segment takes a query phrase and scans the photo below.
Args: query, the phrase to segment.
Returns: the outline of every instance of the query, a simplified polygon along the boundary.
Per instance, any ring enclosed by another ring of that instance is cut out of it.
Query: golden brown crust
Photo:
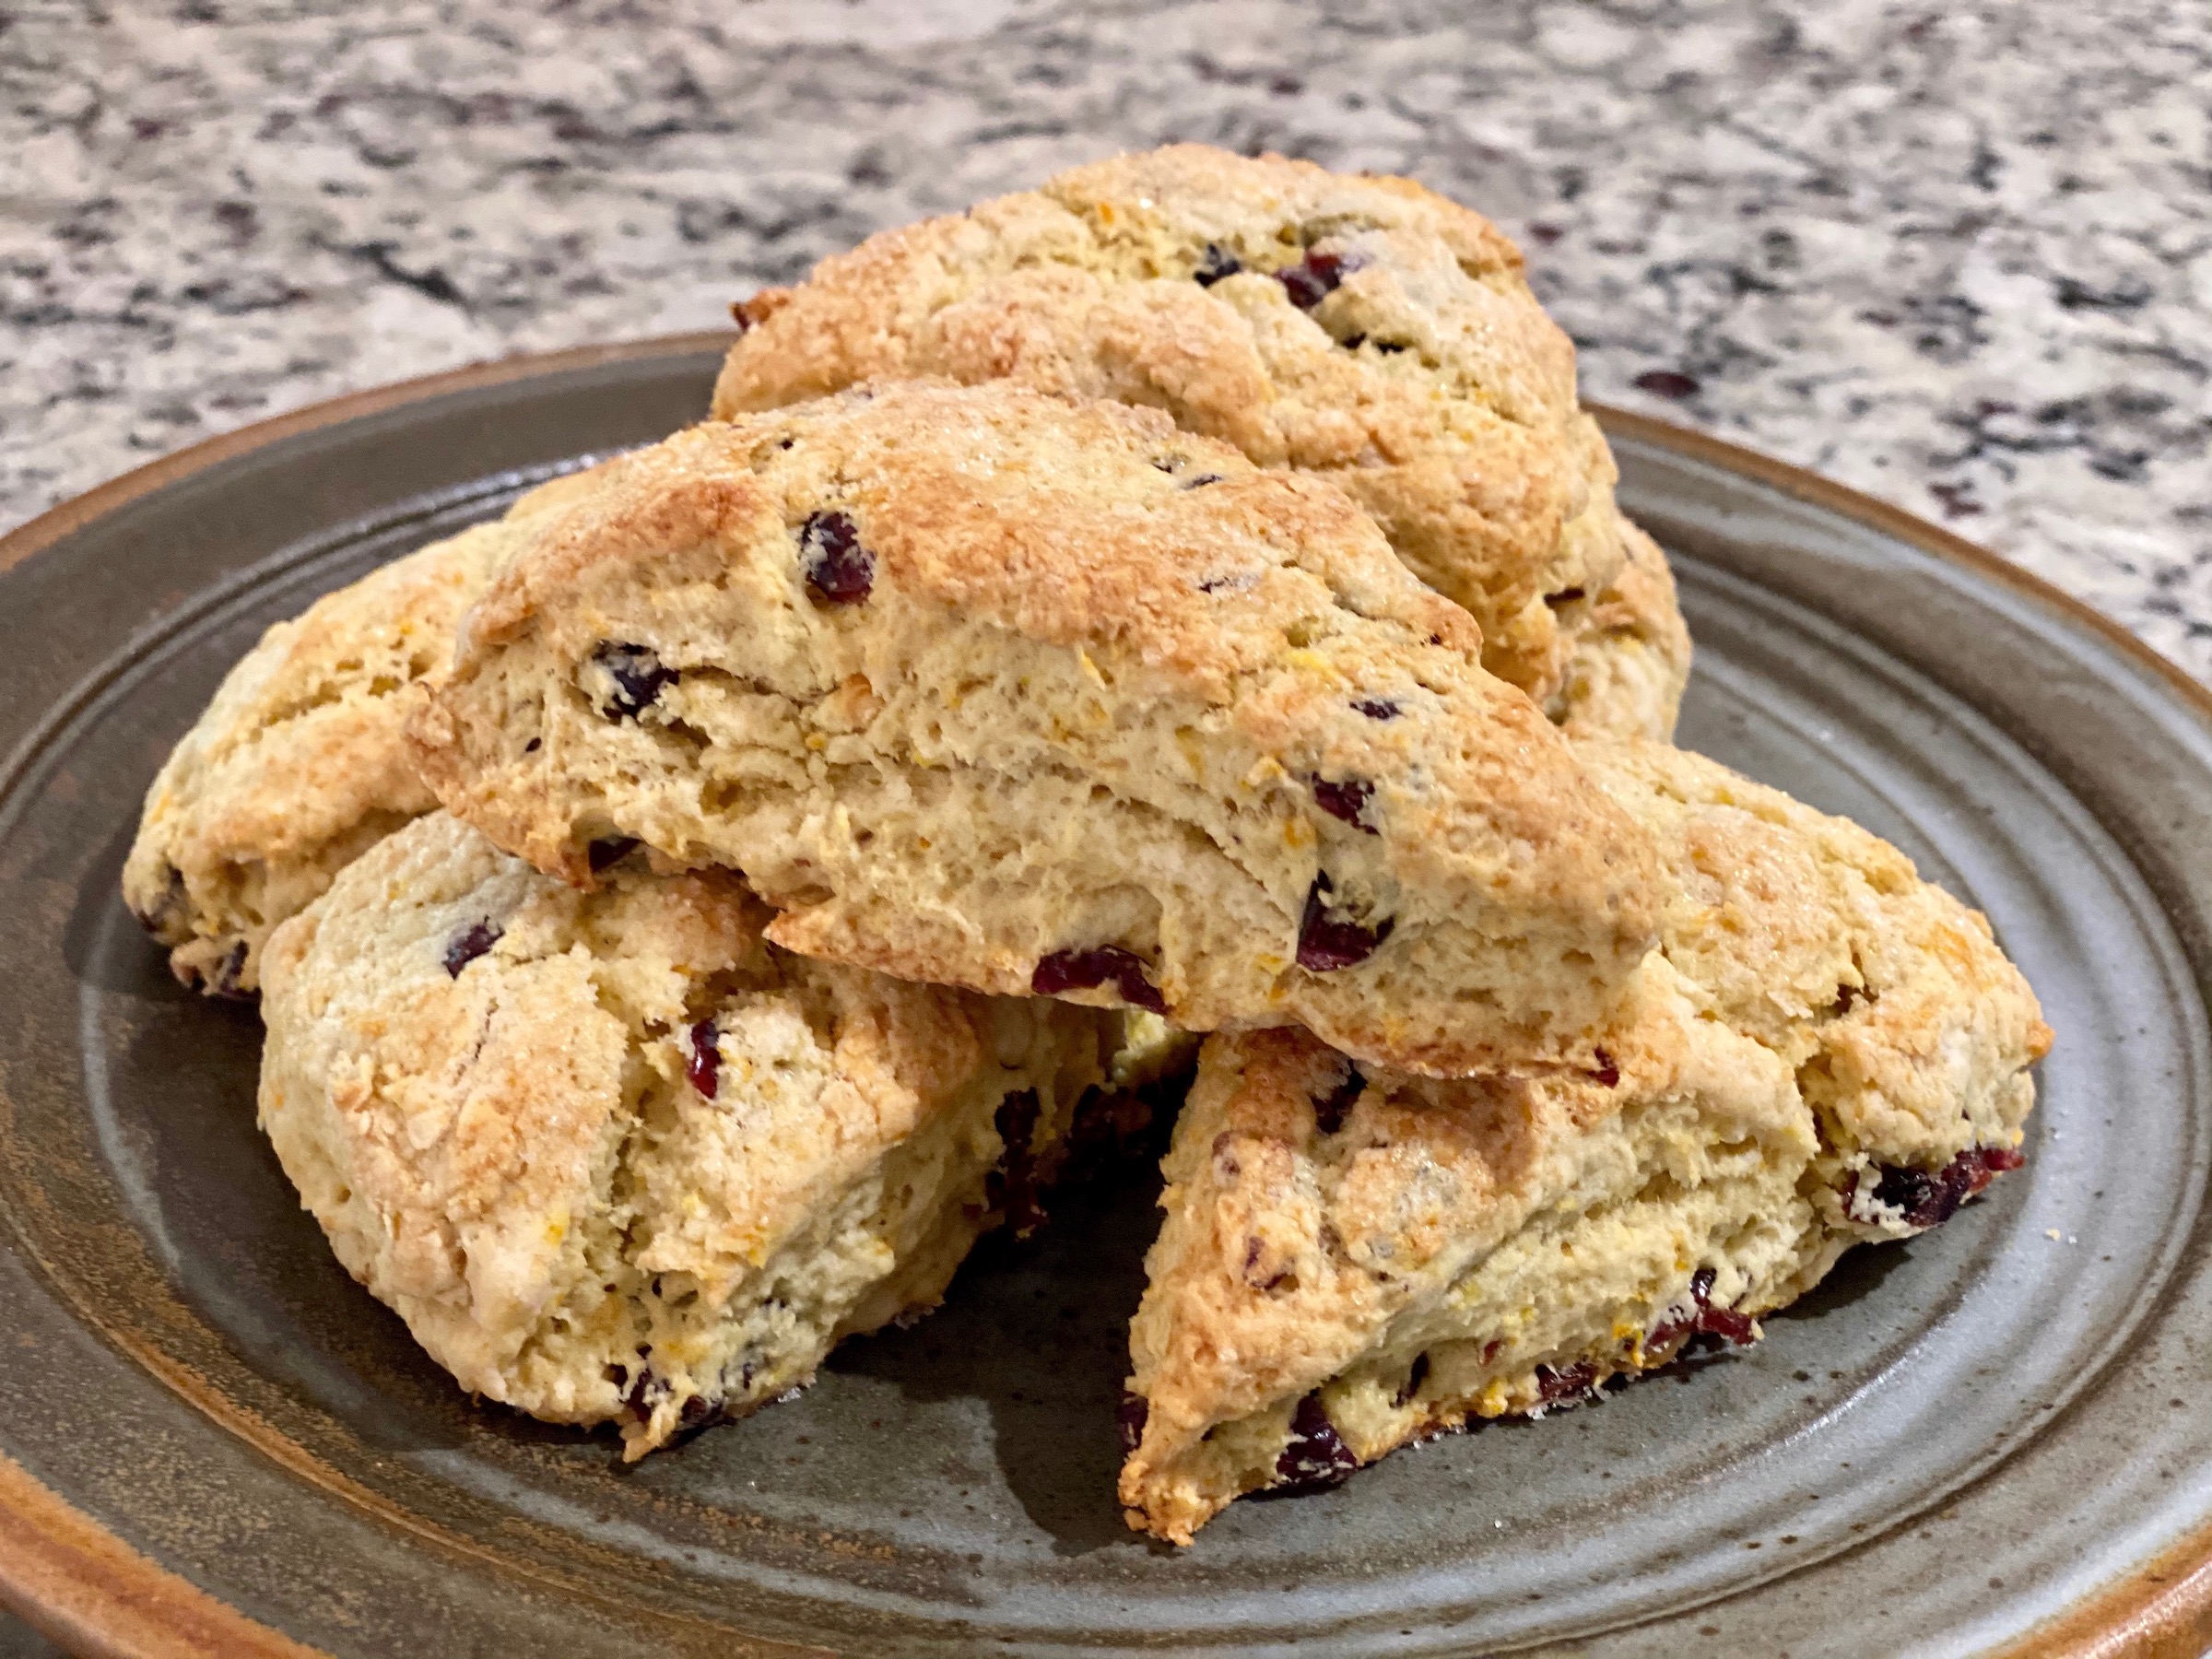
[[[415,726],[419,763],[447,806],[545,870],[587,883],[594,841],[639,836],[677,863],[736,867],[783,914],[771,935],[792,948],[989,992],[1025,993],[1046,957],[1111,945],[1137,956],[1172,1018],[1192,1029],[1310,1021],[1348,1050],[1446,1074],[1586,1052],[1651,936],[1651,853],[1529,700],[1480,668],[1469,618],[1409,576],[1356,506],[1323,480],[1270,474],[1147,410],[1062,400],[1017,386],[904,382],[687,432],[627,459],[500,575],[466,624],[452,679]],[[871,561],[865,595],[835,604],[807,587],[810,525],[831,512]],[[1300,967],[1300,937],[1320,914],[1375,936],[1364,961]],[[616,696],[601,665],[610,650],[653,665],[652,695],[633,708]]]
[[[1045,1001],[987,999],[784,956],[760,940],[767,912],[725,871],[658,875],[632,857],[588,896],[540,876],[445,814],[429,815],[370,851],[268,943],[261,1118],[284,1166],[344,1263],[465,1387],[555,1422],[619,1422],[633,1457],[708,1414],[745,1412],[805,1381],[840,1336],[934,1305],[971,1240],[1000,1218],[992,1171],[1004,1160],[1044,1161],[1067,1134],[1078,1096],[1100,1079],[1112,1017]],[[1030,1110],[1000,1121],[1000,1104],[1027,1089]],[[1019,1121],[1029,1137],[1009,1149],[1004,1126]]]
[[[1579,741],[1575,748],[1603,789],[1653,834],[1667,875],[1663,950],[1725,1021],[1789,1061],[1818,1104],[1836,1109],[1838,1145],[1886,1162],[1940,1161],[1991,1138],[2003,1110],[1985,1094],[2048,1050],[2052,1037],[2032,991],[1995,944],[1987,919],[1919,877],[1910,858],[1851,821],[1820,812],[1702,757],[1653,743]]]
[[[1039,389],[1159,406],[1187,430],[1227,441],[1261,465],[1314,472],[1336,481],[1373,513],[1412,570],[1478,618],[1488,668],[1544,701],[1558,693],[1591,615],[1557,594],[1608,588],[1626,558],[1605,441],[1576,404],[1572,347],[1527,289],[1517,249],[1481,217],[1405,179],[1335,174],[1308,162],[1180,145],[1074,170],[1031,193],[989,200],[964,213],[883,233],[821,265],[803,285],[762,293],[737,309],[748,327],[727,359],[714,394],[718,417],[764,409],[871,380],[939,374],[968,382],[1010,377]],[[1318,257],[1335,286],[1300,294],[1277,275]]]
[[[122,881],[126,902],[171,953],[178,978],[218,994],[245,995],[258,988],[258,955],[270,931],[325,890],[338,871],[385,835],[437,804],[415,772],[402,739],[405,724],[451,656],[458,619],[534,521],[594,487],[589,474],[560,478],[524,495],[503,517],[426,547],[320,600],[299,618],[275,625],[226,677],[206,710],[172,751],[149,791]]]
[[[1363,1076],[1302,1032],[1210,1038],[1166,1163],[1168,1219],[1147,1262],[1150,1284],[1132,1332],[1133,1391],[1147,1402],[1142,1436],[1121,1480],[1131,1524],[1181,1543],[1230,1499],[1319,1463],[1340,1474],[1421,1434],[1574,1399],[1610,1375],[1665,1363],[1696,1329],[1751,1336],[1756,1318],[1809,1289],[1850,1244],[1918,1231],[2007,1164],[2033,1098],[2028,1067],[2050,1044],[2032,992],[1994,946],[1983,919],[1924,882],[1894,847],[1706,760],[1657,744],[1601,741],[1579,746],[1602,784],[1656,837],[1670,894],[1661,946],[1642,971],[1634,1018],[1600,1071],[1503,1080],[1422,1080],[1370,1069]]]

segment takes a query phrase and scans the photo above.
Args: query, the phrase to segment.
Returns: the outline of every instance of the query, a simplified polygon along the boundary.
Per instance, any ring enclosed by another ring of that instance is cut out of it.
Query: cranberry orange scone
[[[745,1411],[808,1379],[837,1339],[934,1305],[975,1237],[1002,1218],[1029,1221],[1083,1093],[1100,1080],[1116,1017],[1043,999],[987,998],[787,956],[759,938],[767,912],[725,872],[657,876],[634,856],[587,896],[538,874],[445,814],[430,815],[350,865],[323,898],[276,931],[266,947],[263,1006],[268,1028],[260,1117],[288,1173],[352,1274],[401,1314],[427,1350],[468,1389],[554,1422],[618,1422],[632,1458],[708,1418]]]
[[[640,839],[677,865],[735,868],[780,914],[768,936],[800,953],[989,993],[1063,994],[1153,1010],[1188,1030],[1302,1023],[1361,1057],[1441,1075],[1587,1055],[1655,933],[1652,848],[1527,699],[1480,668],[1467,615],[1415,582],[1356,504],[1324,482],[1262,472],[1230,449],[1180,433],[1157,411],[1064,400],[1013,386],[902,382],[688,431],[629,457],[502,570],[465,625],[452,676],[414,724],[421,766],[446,806],[541,869],[586,885],[606,851]]]
[[[1751,1341],[1759,1317],[1809,1290],[1849,1246],[1925,1230],[2013,1166],[2034,1090],[2028,1067],[2050,1041],[2032,994],[1977,915],[1928,884],[1887,843],[1700,759],[1656,745],[1588,745],[1596,775],[1661,838],[1676,884],[1661,945],[1641,976],[1640,1016],[1598,1071],[1513,1079],[1428,1080],[1358,1066],[1302,1032],[1211,1038],[1165,1164],[1167,1221],[1147,1259],[1150,1284],[1132,1331],[1131,1451],[1120,1487],[1131,1524],[1180,1543],[1240,1493],[1332,1482],[1402,1443],[1482,1418],[1580,1402],[1611,1377],[1666,1363],[1693,1335]]]
[[[127,904],[170,953],[178,979],[220,994],[248,995],[258,987],[258,956],[269,931],[325,891],[336,872],[380,839],[437,804],[406,756],[403,725],[451,655],[457,620],[536,517],[593,487],[587,474],[558,479],[522,497],[503,517],[426,547],[320,600],[300,618],[274,625],[229,673],[199,720],[176,746],[150,788],[121,883]]]
[[[1606,662],[1628,643],[1606,622],[1627,557],[1609,450],[1576,397],[1573,347],[1530,292],[1516,248],[1481,217],[1405,179],[1335,174],[1311,163],[1182,145],[1072,170],[1041,188],[881,235],[825,263],[795,288],[768,290],[735,309],[745,333],[728,356],[714,395],[719,417],[768,408],[868,380],[939,374],[968,382],[1009,378],[1043,389],[1161,407],[1184,429],[1231,442],[1255,463],[1329,477],[1369,508],[1415,573],[1477,616],[1487,666],[1559,713],[1571,677],[1615,678]],[[1688,658],[1668,593],[1675,656],[1648,658],[1675,677],[1649,705],[1588,704],[1586,714],[1623,716],[1621,732],[1663,736]]]

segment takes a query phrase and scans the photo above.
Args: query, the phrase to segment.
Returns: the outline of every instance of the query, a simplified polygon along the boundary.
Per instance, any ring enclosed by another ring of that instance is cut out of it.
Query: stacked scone
[[[1688,653],[1664,559],[1614,506],[1612,464],[1511,245],[1482,219],[1409,183],[1183,147],[1077,171],[1039,191],[875,239],[797,287],[748,300],[707,422],[522,500],[500,523],[424,550],[275,630],[235,672],[154,785],[125,891],[188,979],[263,998],[263,1125],[341,1258],[468,1388],[555,1421],[619,1423],[631,1455],[805,1382],[837,1339],[933,1305],[986,1228],[1033,1225],[1093,1101],[1195,1065],[1135,1320],[1121,1499],[1133,1525],[1179,1542],[1242,1492],[1332,1482],[1407,1440],[1508,1412],[1542,1413],[1703,1341],[1745,1342],[1854,1243],[1919,1231],[2014,1165],[2047,1028],[1985,924],[1877,839],[1667,746]]]

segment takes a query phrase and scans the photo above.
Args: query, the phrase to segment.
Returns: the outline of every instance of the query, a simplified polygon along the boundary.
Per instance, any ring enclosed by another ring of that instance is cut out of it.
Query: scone
[[[424,547],[322,599],[297,619],[276,624],[227,677],[206,712],[174,748],[150,788],[122,880],[127,905],[170,953],[177,978],[217,994],[249,996],[259,986],[258,956],[270,930],[324,892],[338,871],[377,841],[437,805],[405,754],[403,724],[450,657],[457,620],[535,517],[592,487],[588,475],[572,475],[524,494],[503,517]]]
[[[1231,449],[1179,432],[1158,411],[1056,398],[1013,385],[908,382],[694,429],[627,457],[502,569],[465,622],[452,674],[413,724],[421,767],[446,806],[544,871],[586,885],[608,852],[640,839],[677,865],[732,867],[780,912],[768,936],[796,952],[988,993],[1055,994],[1151,1010],[1191,1030],[1302,1023],[1349,1053],[1436,1074],[1588,1057],[1656,931],[1650,838],[1599,790],[1533,702],[1481,668],[1470,618],[1410,576],[1359,507],[1325,481],[1260,471]]]
[[[586,895],[537,874],[450,816],[420,818],[363,855],[267,943],[261,1002],[268,1030],[260,1118],[284,1167],[344,1264],[465,1388],[555,1423],[618,1423],[633,1459],[686,1427],[749,1409],[806,1382],[837,1339],[934,1306],[975,1237],[1003,1218],[1030,1221],[1079,1100],[1100,1077],[1114,1017],[1051,1000],[984,998],[792,957],[762,942],[763,909],[726,873],[657,876],[633,856]]]
[[[1674,577],[1661,548],[1639,527],[1624,521],[1623,545],[1628,560],[1611,586],[1599,595],[1562,681],[1547,703],[1547,712],[1572,736],[1671,741],[1691,661],[1691,642],[1678,605]]]
[[[2034,1088],[2028,1068],[2051,1040],[2030,989],[1995,947],[1983,918],[1923,882],[1895,848],[1699,758],[1653,744],[1588,745],[1594,771],[1665,849],[1673,888],[1662,944],[1641,974],[1640,1018],[1599,1070],[1515,1079],[1432,1081],[1358,1066],[1302,1032],[1212,1037],[1165,1163],[1167,1220],[1147,1258],[1148,1288],[1135,1324],[1122,1497],[1131,1525],[1180,1543],[1241,1492],[1332,1482],[1408,1441],[1506,1413],[1534,1413],[1586,1399],[1611,1377],[1666,1363],[1692,1336],[1752,1341],[1759,1317],[1805,1293],[1853,1243],[1902,1237],[1938,1223],[2001,1171],[2014,1167]]]
[[[872,379],[937,374],[970,382],[1008,377],[1039,388],[1161,407],[1185,430],[1231,442],[1256,464],[1328,477],[1371,510],[1415,573],[1477,618],[1486,666],[1554,710],[1571,679],[1608,682],[1632,674],[1611,660],[1631,645],[1606,618],[1625,601],[1614,589],[1628,559],[1609,449],[1576,398],[1573,347],[1528,289],[1519,251],[1485,218],[1405,179],[1335,174],[1308,162],[1182,145],[1076,169],[1030,192],[880,235],[823,263],[798,287],[767,290],[735,309],[744,334],[727,358],[714,394],[718,417],[760,410]],[[1659,635],[1680,651],[1641,664],[1673,673],[1674,686],[1643,703],[1585,700],[1584,719],[1623,715],[1623,733],[1666,736],[1652,721],[1677,699],[1688,655],[1670,596]]]

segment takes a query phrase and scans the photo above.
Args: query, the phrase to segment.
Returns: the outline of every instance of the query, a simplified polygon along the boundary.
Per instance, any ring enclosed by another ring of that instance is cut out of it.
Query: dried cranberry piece
[[[1403,1408],[1411,1403],[1418,1395],[1430,1372],[1430,1363],[1427,1352],[1416,1356],[1406,1379],[1394,1397],[1394,1407]]]
[[[1276,1467],[1277,1477],[1286,1490],[1315,1491],[1338,1485],[1359,1466],[1359,1461],[1338,1434],[1321,1402],[1318,1392],[1302,1397],[1294,1412],[1289,1441],[1278,1457]]]
[[[1654,1328],[1645,1340],[1646,1348],[1660,1349],[1686,1337],[1711,1336],[1740,1347],[1754,1340],[1754,1323],[1751,1317],[1735,1310],[1712,1308],[1708,1300],[1716,1277],[1714,1269],[1705,1265],[1693,1274],[1689,1288],[1694,1307],[1687,1315],[1678,1314]]]
[[[486,919],[475,923],[449,942],[443,955],[443,964],[450,976],[456,979],[467,964],[487,953],[502,935],[502,930]]]
[[[1216,243],[1208,242],[1193,278],[1203,288],[1208,288],[1226,277],[1241,272],[1244,267],[1238,258]]]
[[[1144,1010],[1164,1015],[1167,1009],[1162,994],[1147,977],[1144,961],[1134,953],[1118,946],[1105,945],[1087,948],[1054,951],[1041,959],[1032,972],[1032,992],[1040,995],[1056,996],[1074,991],[1092,989],[1111,982],[1123,1000]]]
[[[1546,1406],[1568,1402],[1580,1402],[1595,1391],[1597,1374],[1595,1365],[1587,1360],[1568,1367],[1557,1369],[1540,1364],[1536,1369],[1535,1373],[1541,1402]]]
[[[680,672],[665,666],[651,647],[633,643],[607,641],[596,646],[590,660],[605,670],[612,683],[612,695],[598,712],[608,720],[634,719],[656,700],[663,689],[680,679]]]
[[[251,1001],[253,994],[242,988],[242,979],[249,949],[247,942],[241,939],[237,942],[216,967],[207,982],[208,988],[216,996],[235,1001]]]
[[[614,836],[593,841],[587,848],[587,862],[593,874],[601,873],[619,861],[641,844],[638,837]]]
[[[702,1098],[711,1100],[717,1098],[720,1057],[718,1025],[710,1018],[696,1022],[689,1028],[686,1062],[686,1075],[691,1085]]]
[[[1932,1172],[1908,1167],[1884,1166],[1872,1195],[1877,1202],[1903,1211],[1906,1224],[1920,1229],[1933,1228],[1948,1219],[1966,1200],[1982,1193],[2002,1172],[2021,1167],[2024,1159],[2016,1149],[1992,1147],[1972,1147],[1964,1150],[1940,1171]],[[1847,1197],[1847,1207],[1853,1207],[1860,1178],[1854,1178],[1853,1190]]]
[[[1358,255],[1312,252],[1298,265],[1285,267],[1274,273],[1294,305],[1310,312],[1340,285],[1343,276],[1359,268],[1364,262]]]
[[[140,912],[134,906],[129,907],[134,917],[147,931],[158,935],[170,918],[185,908],[188,901],[188,889],[183,873],[172,864],[165,864],[164,890],[149,912]]]
[[[865,600],[872,591],[875,565],[873,556],[860,543],[854,522],[841,511],[825,510],[810,515],[802,525],[799,539],[804,577],[811,595],[819,604],[849,605]]]
[[[1134,1453],[1140,1443],[1148,1418],[1148,1403],[1146,1397],[1125,1391],[1115,1412],[1121,1444],[1125,1455]]]
[[[1335,782],[1325,781],[1316,776],[1311,782],[1318,806],[1332,816],[1349,823],[1369,834],[1379,834],[1379,830],[1365,819],[1365,809],[1372,797],[1373,786],[1369,781],[1356,779]]]
[[[1316,1126],[1322,1135],[1333,1135],[1340,1129],[1347,1112],[1364,1088],[1366,1080],[1356,1064],[1347,1060],[1345,1077],[1335,1086],[1327,1095],[1314,1098],[1313,1104]]]
[[[1593,1055],[1597,1064],[1591,1074],[1594,1081],[1602,1088],[1612,1088],[1619,1086],[1620,1073],[1617,1063],[1607,1050],[1599,1047],[1594,1049]]]
[[[1391,934],[1395,921],[1387,918],[1371,927],[1330,915],[1327,900],[1332,888],[1326,874],[1319,874],[1311,888],[1301,919],[1297,952],[1297,965],[1310,971],[1325,972],[1348,968],[1367,959]]]
[[[654,1409],[673,1393],[673,1385],[667,1381],[656,1375],[649,1365],[641,1368],[624,1394],[624,1405],[642,1418],[650,1418]]]
[[[1387,721],[1396,718],[1401,712],[1399,704],[1393,700],[1382,698],[1367,698],[1356,700],[1353,705],[1356,711],[1369,718],[1380,721]]]
[[[695,1394],[687,1398],[679,1409],[677,1425],[680,1431],[693,1431],[712,1426],[724,1419],[725,1410],[721,1402],[710,1401],[706,1396]]]
[[[1033,1233],[1047,1218],[1041,1201],[1041,1184],[1032,1145],[1041,1106],[1035,1089],[1025,1089],[1005,1096],[995,1112],[994,1124],[1004,1145],[999,1164],[987,1183],[993,1207],[1002,1210],[1010,1228],[1018,1238]]]
[[[1907,1224],[1923,1228],[1937,1226],[1954,1213],[1963,1195],[1962,1186],[1953,1187],[1948,1168],[1933,1173],[1908,1167],[1883,1167],[1873,1195],[1877,1203],[1902,1210]]]
[[[1696,1320],[1697,1334],[1716,1337],[1733,1345],[1743,1346],[1753,1342],[1755,1326],[1751,1317],[1736,1310],[1702,1307]]]

